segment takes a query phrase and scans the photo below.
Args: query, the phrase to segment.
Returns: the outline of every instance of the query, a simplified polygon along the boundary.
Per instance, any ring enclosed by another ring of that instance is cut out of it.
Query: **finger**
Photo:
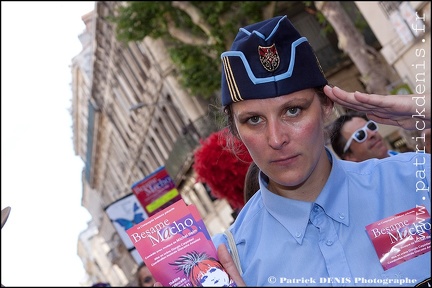
[[[354,94],[346,91],[336,86],[335,85],[332,89],[333,95],[341,100],[342,100],[346,102],[350,102],[355,101]]]
[[[388,125],[398,125],[398,122],[395,120],[387,118],[383,118],[376,115],[367,113],[367,118],[381,124]]]
[[[359,92],[355,92],[354,95],[357,101],[361,102],[364,106],[374,110],[384,115],[386,114],[390,117],[399,115],[406,116],[411,116],[415,108],[412,107],[413,102],[409,95],[388,95],[368,94]]]
[[[394,105],[394,101],[389,101],[390,99],[385,96],[381,95],[373,94],[369,94],[357,91],[353,93],[346,92],[346,91],[338,87],[333,87],[333,93],[339,100],[340,104],[344,106],[358,111],[365,112],[373,110],[375,111],[379,111],[384,114],[388,114],[388,110],[392,109]]]
[[[329,98],[334,102],[339,104],[347,108],[353,109],[359,111],[365,111],[371,108],[365,108],[363,103],[361,103],[355,99],[354,94],[355,93],[349,93],[335,86],[333,88],[325,86],[324,91]]]
[[[332,87],[328,85],[327,85],[325,86],[324,86],[323,90],[326,95],[328,96],[332,95],[330,96],[333,96],[332,89]]]
[[[412,118],[400,117],[394,118],[396,119],[387,118],[383,118],[379,116],[372,114],[367,114],[368,119],[369,119],[381,124],[394,126],[398,126],[404,129],[409,130],[416,130],[416,120]],[[426,125],[428,125],[427,122]]]
[[[354,98],[358,101],[365,105],[367,107],[373,108],[377,107],[385,109],[387,108],[391,108],[393,104],[394,103],[388,102],[389,98],[384,98],[388,96],[386,96],[374,94],[368,94],[357,91],[355,92],[354,93]]]
[[[159,282],[155,282],[153,287],[163,287],[163,285]]]
[[[246,286],[240,274],[237,269],[233,260],[228,250],[224,244],[222,244],[218,246],[217,250],[218,258],[220,262],[223,266],[226,271],[231,277],[233,279],[237,286]]]

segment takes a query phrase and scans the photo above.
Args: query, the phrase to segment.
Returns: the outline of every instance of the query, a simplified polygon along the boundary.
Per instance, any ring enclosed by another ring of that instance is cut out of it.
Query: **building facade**
[[[420,97],[430,97],[431,89],[431,17],[431,5],[430,1],[374,1],[370,2],[358,1],[354,1],[368,23],[383,48],[379,51],[383,56],[389,65],[399,76],[398,80],[389,85],[388,90],[393,94],[416,94]],[[387,141],[392,144],[392,148],[396,150],[405,144],[415,150],[416,145],[422,146],[422,143],[416,142],[416,137],[421,135],[421,127],[414,131],[407,131],[384,126],[383,131]],[[417,98],[417,102],[420,112],[424,107],[424,103],[422,98]]]
[[[81,17],[86,25],[86,29],[80,37],[83,47],[82,52],[71,60],[73,101],[72,110],[75,152],[85,163],[82,180],[83,186],[82,204],[90,213],[93,219],[88,228],[97,234],[84,232],[79,239],[79,252],[89,276],[89,283],[105,282],[109,279],[112,285],[125,286],[134,285],[137,263],[123,244],[104,209],[118,199],[130,193],[132,184],[150,174],[161,166],[165,166],[185,201],[189,204],[194,203],[200,212],[211,234],[225,230],[234,218],[230,215],[234,212],[224,199],[211,199],[205,185],[196,181],[192,171],[193,151],[199,144],[199,140],[216,131],[205,101],[189,95],[178,84],[171,61],[162,42],[148,38],[139,43],[122,44],[116,40],[112,23],[107,18],[121,2],[108,2],[98,1],[95,5],[95,10]],[[104,247],[98,251],[87,248]],[[89,240],[93,245],[84,244]]]

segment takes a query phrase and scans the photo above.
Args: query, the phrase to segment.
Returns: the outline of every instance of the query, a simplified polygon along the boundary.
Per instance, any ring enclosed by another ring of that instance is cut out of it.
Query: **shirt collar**
[[[267,189],[268,181],[267,177],[261,172],[259,176],[259,181],[263,202],[266,209],[279,223],[284,226],[298,243],[301,244],[303,240],[309,220],[309,215],[314,203],[295,200],[283,197],[273,193]],[[348,202],[348,181],[345,172],[341,166],[340,160],[335,158],[333,154],[326,148],[327,155],[332,164],[332,168],[328,179],[323,189],[317,198],[315,203],[319,205],[324,209],[325,213],[335,221],[339,222],[347,226],[349,225]]]

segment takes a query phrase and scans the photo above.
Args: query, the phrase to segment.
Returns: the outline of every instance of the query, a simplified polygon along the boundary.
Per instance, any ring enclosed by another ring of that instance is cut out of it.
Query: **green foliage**
[[[276,15],[286,15],[292,18],[305,11],[315,17],[320,24],[322,36],[333,39],[337,36],[333,28],[321,11],[315,8],[315,1],[188,1],[181,4],[191,5],[198,11],[202,21],[210,31],[204,30],[194,23],[187,12],[173,6],[173,1],[129,1],[125,2],[121,1],[116,11],[107,20],[112,21],[116,30],[117,41],[125,43],[132,41],[141,41],[147,36],[163,40],[172,60],[176,67],[176,71],[180,84],[193,96],[197,96],[209,100],[216,95],[220,88],[221,74],[221,66],[220,54],[224,51],[228,50],[237,33],[239,28],[257,22]],[[340,2],[363,35],[370,36],[369,42],[379,44],[353,1]],[[194,35],[188,40],[199,39],[192,44],[181,42],[179,35],[170,35],[169,26],[185,33],[181,35]]]
[[[326,18],[322,13],[321,11],[317,10],[314,4],[314,1],[303,1],[303,2],[305,5],[305,7],[309,8],[309,11],[314,11],[312,12],[320,25],[321,29],[322,28],[321,32],[324,36],[327,34],[334,33],[334,30],[330,23],[328,22]]]
[[[146,36],[163,39],[173,61],[177,68],[177,73],[181,84],[191,95],[211,99],[220,88],[221,72],[220,54],[229,48],[240,27],[256,22],[264,20],[263,12],[273,3],[274,15],[291,14],[295,15],[298,11],[305,10],[314,15],[321,25],[323,34],[334,33],[333,29],[322,13],[315,8],[313,1],[208,1],[193,1],[187,2],[199,11],[204,22],[211,30],[209,35],[198,26],[194,24],[188,13],[173,6],[171,1],[151,1],[145,2],[129,1],[124,5],[119,5],[115,15],[108,19],[116,25],[116,35],[118,40],[125,43],[132,41],[142,41]],[[168,23],[175,25],[176,29],[186,31],[194,36],[204,40],[206,44],[198,43],[194,45],[181,42],[169,34]],[[355,17],[356,23],[364,25],[364,19]]]
[[[119,6],[116,16],[111,17],[108,19],[116,24],[116,31],[117,39],[122,42],[139,41],[143,40],[145,36],[150,36],[154,38],[158,38],[167,34],[167,27],[163,17],[164,13],[169,13],[172,9],[170,2],[161,1],[155,2],[151,1],[147,2],[139,2],[131,1],[125,6]]]
[[[179,70],[180,76],[180,84],[189,90],[192,95],[200,96],[209,100],[220,87],[220,70],[218,66],[219,62],[205,55],[200,47],[188,45],[179,45],[178,47],[169,49],[170,54],[173,61]]]
[[[350,2],[342,2],[341,4],[345,10],[352,18],[351,18],[356,28],[363,33],[365,30],[369,29],[369,26],[363,16],[359,10],[355,8],[355,4]]]
[[[229,47],[239,28],[250,23],[264,20],[262,13],[264,7],[268,5],[271,1],[193,1],[189,2],[200,11],[206,24],[211,27],[211,35],[206,35],[199,26],[194,24],[187,13],[172,6],[172,1],[156,1],[142,2],[128,1],[125,5],[119,6],[114,16],[108,19],[115,24],[117,40],[124,43],[132,41],[141,41],[147,36],[154,38],[162,38],[166,44],[171,57],[177,68],[181,85],[193,95],[209,99],[220,89],[221,69],[220,54]],[[204,39],[210,36],[216,41],[211,44],[196,46],[180,42],[169,34],[168,27],[168,20],[173,22],[178,29],[186,30],[194,35]]]

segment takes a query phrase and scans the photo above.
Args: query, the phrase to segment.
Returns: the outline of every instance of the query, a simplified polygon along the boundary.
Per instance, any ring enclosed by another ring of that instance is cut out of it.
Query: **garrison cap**
[[[222,105],[225,106],[238,101],[253,99],[263,99],[276,97],[302,90],[326,85],[327,81],[317,58],[312,48],[306,38],[301,36],[286,16],[280,16],[250,25],[240,29],[229,51],[222,53],[221,58],[223,66],[222,79]]]

